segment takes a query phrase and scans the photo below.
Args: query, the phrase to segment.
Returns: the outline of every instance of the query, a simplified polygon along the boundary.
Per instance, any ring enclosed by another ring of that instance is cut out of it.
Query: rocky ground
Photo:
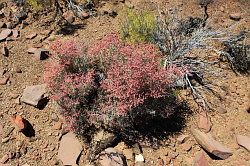
[[[181,0],[162,1],[156,0],[151,1],[143,0],[127,1],[118,3],[104,2],[98,9],[98,16],[92,17],[85,13],[85,21],[74,20],[74,16],[68,12],[63,16],[70,22],[81,25],[71,33],[66,35],[56,33],[57,27],[54,22],[48,25],[44,24],[51,16],[50,14],[39,16],[29,13],[26,18],[10,3],[6,6],[0,4],[0,32],[1,49],[0,62],[0,123],[0,166],[6,166],[10,165],[17,166],[73,165],[88,166],[87,159],[88,149],[81,140],[77,139],[73,133],[65,133],[63,119],[56,110],[55,103],[51,100],[47,100],[48,91],[43,83],[43,71],[49,49],[49,43],[58,38],[77,38],[87,44],[100,39],[107,33],[119,30],[120,14],[124,6],[128,6],[141,9],[156,11],[158,6],[164,4],[169,11],[177,6],[181,16],[202,16],[203,13],[196,0],[185,2]],[[169,165],[190,165],[203,166],[207,165],[218,166],[232,166],[237,165],[246,166],[250,165],[250,80],[250,76],[237,75],[225,64],[221,64],[221,76],[213,80],[216,85],[223,87],[222,100],[210,99],[213,104],[215,110],[208,113],[198,113],[196,106],[189,100],[190,108],[194,113],[187,117],[186,124],[182,130],[162,142],[161,146],[155,148],[139,145],[128,147],[122,142],[99,155],[103,162],[109,162],[120,161],[116,165],[122,166],[122,156],[113,154],[123,154],[129,166],[134,165],[160,166]],[[208,7],[209,23],[213,28],[227,28],[234,23],[236,32],[250,29],[250,0],[217,0]],[[183,98],[189,99],[185,91]],[[13,21],[13,13],[18,20]],[[100,133],[99,137],[103,137],[106,133]]]

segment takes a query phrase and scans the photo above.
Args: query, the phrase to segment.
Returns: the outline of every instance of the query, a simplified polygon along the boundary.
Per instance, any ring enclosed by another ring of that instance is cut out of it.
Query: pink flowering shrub
[[[166,118],[172,114],[175,110],[168,107],[161,107],[160,109],[154,110],[155,101],[167,97],[171,92],[170,88],[177,78],[182,77],[186,74],[187,70],[175,66],[171,66],[166,69],[160,65],[163,57],[154,45],[148,44],[127,44],[122,42],[116,34],[111,34],[89,47],[84,46],[73,40],[63,41],[56,41],[51,46],[52,53],[51,60],[45,67],[45,81],[52,90],[52,98],[59,104],[61,112],[67,121],[70,128],[79,134],[85,136],[99,128],[103,128],[110,131],[116,131],[120,132],[132,127],[140,122],[144,123],[146,116],[137,119],[137,115],[140,115],[149,113],[154,115],[159,114]],[[159,104],[167,106],[164,102],[169,103],[168,99]]]

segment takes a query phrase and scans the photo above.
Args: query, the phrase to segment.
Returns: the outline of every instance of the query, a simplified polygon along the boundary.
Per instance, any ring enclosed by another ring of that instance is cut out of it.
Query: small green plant
[[[152,34],[154,31],[156,26],[156,20],[154,14],[149,12],[143,11],[137,12],[131,9],[129,9],[124,13],[126,13],[126,17],[123,21],[121,25],[121,32],[123,39],[124,39],[129,42],[133,43],[142,42],[148,42],[152,41]]]
[[[42,9],[43,7],[42,3],[40,2],[38,1],[40,0],[27,0],[27,2],[33,9],[37,11]]]

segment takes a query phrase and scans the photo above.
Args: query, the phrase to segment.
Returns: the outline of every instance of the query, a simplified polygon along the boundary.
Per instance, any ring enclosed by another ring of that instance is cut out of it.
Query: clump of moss
[[[154,14],[149,12],[143,11],[137,12],[131,9],[127,9],[125,13],[126,13],[126,18],[122,21],[121,26],[121,32],[123,39],[124,39],[129,42],[133,43],[140,42],[151,42],[152,40],[152,34],[154,31],[156,27],[156,20]]]

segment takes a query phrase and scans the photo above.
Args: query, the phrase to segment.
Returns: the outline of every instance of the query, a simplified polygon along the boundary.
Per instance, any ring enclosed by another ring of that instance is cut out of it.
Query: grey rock
[[[46,86],[46,84],[42,84],[40,85],[28,86],[24,89],[21,99],[20,97],[20,101],[33,106],[38,106],[40,101],[45,98],[45,94],[47,93]]]
[[[98,160],[98,164],[101,166],[125,166],[128,164],[126,164],[124,159],[125,159],[123,155],[118,153],[114,148],[108,148],[106,149],[102,152],[100,154]]]
[[[0,41],[3,41],[4,40],[11,35],[12,31],[9,29],[5,29],[1,31],[0,36]]]
[[[49,58],[48,57],[49,51],[45,49],[41,48],[39,48],[35,50],[34,55],[37,59],[42,60]]]
[[[17,30],[12,30],[13,37],[16,38],[19,36],[19,31]]]

